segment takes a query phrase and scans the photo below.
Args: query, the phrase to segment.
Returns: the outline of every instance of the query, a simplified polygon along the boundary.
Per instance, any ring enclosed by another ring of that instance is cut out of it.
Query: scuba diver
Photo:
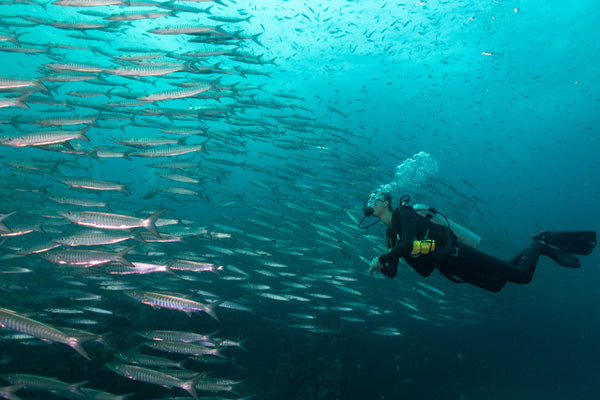
[[[364,209],[364,217],[359,224],[359,228],[365,229],[379,222],[363,227],[362,222],[371,215],[377,218],[387,226],[386,235],[389,252],[371,260],[369,274],[381,273],[391,278],[396,277],[399,259],[403,258],[419,275],[427,277],[436,268],[448,279],[457,283],[468,283],[492,292],[499,292],[507,282],[526,284],[530,282],[534,273],[539,256],[543,255],[552,259],[562,267],[579,268],[581,263],[576,255],[589,255],[596,244],[596,231],[555,232],[538,232],[533,234],[531,245],[509,261],[504,261],[477,250],[480,238],[466,229],[448,219],[433,208],[422,205],[409,206],[410,197],[406,195],[401,198],[399,207],[393,210],[391,194],[387,192],[372,194]]]

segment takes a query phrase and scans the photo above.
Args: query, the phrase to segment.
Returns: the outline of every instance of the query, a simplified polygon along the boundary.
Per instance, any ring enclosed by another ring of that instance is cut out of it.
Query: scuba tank
[[[480,244],[481,237],[477,235],[455,222],[449,219],[434,208],[423,204],[416,204],[412,206],[407,205],[411,198],[407,195],[404,195],[400,200],[400,207],[410,207],[419,215],[429,220],[434,224],[447,226],[455,234],[458,243],[475,248]]]

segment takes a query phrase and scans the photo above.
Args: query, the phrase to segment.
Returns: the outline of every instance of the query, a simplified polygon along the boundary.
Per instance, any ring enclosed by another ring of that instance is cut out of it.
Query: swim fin
[[[573,254],[559,249],[555,249],[547,247],[542,253],[542,254],[547,256],[553,260],[558,264],[564,267],[575,268],[580,268],[581,266],[579,258]]]
[[[562,252],[581,255],[590,255],[596,244],[596,231],[576,231],[554,232],[547,231],[545,232],[539,232],[533,235],[533,238],[548,246],[550,248]]]

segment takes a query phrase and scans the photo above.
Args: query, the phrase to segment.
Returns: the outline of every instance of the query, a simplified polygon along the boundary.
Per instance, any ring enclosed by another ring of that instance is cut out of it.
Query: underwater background
[[[381,185],[394,184],[394,202],[409,193],[413,202],[429,204],[482,237],[480,249],[506,260],[527,246],[533,231],[599,229],[600,67],[596,24],[600,11],[592,1],[414,1],[231,1],[7,0],[0,5],[0,92],[0,166],[2,173],[0,216],[0,327],[15,313],[28,327],[50,326],[81,342],[86,354],[14,328],[0,329],[0,376],[11,389],[0,392],[5,398],[193,398],[182,383],[196,377],[197,398],[313,399],[597,399],[600,395],[599,252],[581,258],[582,269],[563,268],[542,256],[530,285],[507,284],[500,294],[450,282],[437,272],[425,279],[403,264],[396,279],[368,276],[368,261],[386,251],[384,224],[358,230],[364,199]],[[182,362],[178,370],[192,373],[176,381],[148,383],[148,375],[129,378],[111,367],[127,365],[123,357],[159,356],[158,365],[133,364],[171,377],[168,361]],[[193,349],[157,350],[145,331],[164,330],[210,335]],[[67,245],[68,238],[81,240],[93,228],[72,216],[107,213],[130,217],[111,222],[85,246]],[[178,300],[176,305],[156,304],[147,299],[153,294]],[[192,312],[180,304],[195,301]]]

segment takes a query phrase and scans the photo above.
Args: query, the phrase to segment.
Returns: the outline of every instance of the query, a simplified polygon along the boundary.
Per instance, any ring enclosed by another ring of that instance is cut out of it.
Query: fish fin
[[[78,389],[88,383],[88,381],[81,381],[79,382],[73,383],[69,386],[75,387],[74,388]]]
[[[144,227],[154,235],[159,238],[161,238],[161,237],[158,231],[155,224],[160,215],[165,211],[166,211],[166,207],[156,212],[146,219],[144,221]]]
[[[34,85],[37,88],[43,91],[49,91],[48,87],[47,87],[42,83],[42,79],[40,78],[41,79],[37,79]]]
[[[31,108],[26,104],[24,103],[25,99],[30,96],[33,92],[27,92],[19,96],[15,99],[15,105],[16,107],[25,108]]]
[[[69,346],[75,350],[75,351],[88,360],[92,360],[91,359],[86,352],[77,338],[71,338],[71,343],[69,343]]]
[[[80,136],[79,139],[82,140],[89,142],[90,142],[90,139],[86,136],[86,132],[91,128],[91,125],[83,129],[82,129],[78,132]]]
[[[210,139],[209,137],[208,139],[201,143],[201,147],[200,152],[204,153],[205,154],[209,154],[209,153],[206,149],[205,145]]]
[[[135,268],[135,266],[129,261],[125,258],[125,255],[130,251],[138,245],[136,244],[134,245],[129,247],[119,252],[116,257],[114,261],[118,262],[122,264],[130,267]]]
[[[221,302],[219,301],[217,302],[212,303],[206,307],[203,311],[217,321],[219,321],[218,315],[216,313],[216,309],[220,304]]]
[[[139,231],[140,230],[135,230],[133,236],[134,234],[133,239],[142,244],[147,244],[146,242],[141,235]]]
[[[59,143],[62,146],[68,149],[68,150],[75,151],[75,149],[70,142],[71,141],[67,141]],[[43,147],[45,146],[40,146]]]
[[[198,395],[196,390],[196,386],[199,381],[204,375],[203,374],[199,374],[190,380],[184,382],[184,385],[182,385],[182,388],[190,393],[190,394],[195,400],[199,400]]]

